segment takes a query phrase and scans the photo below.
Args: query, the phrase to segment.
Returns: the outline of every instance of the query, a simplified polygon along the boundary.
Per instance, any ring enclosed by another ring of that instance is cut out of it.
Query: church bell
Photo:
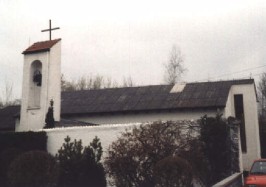
[[[33,82],[37,84],[37,86],[41,86],[42,79],[42,75],[40,71],[38,70],[37,69],[34,73],[33,78]]]

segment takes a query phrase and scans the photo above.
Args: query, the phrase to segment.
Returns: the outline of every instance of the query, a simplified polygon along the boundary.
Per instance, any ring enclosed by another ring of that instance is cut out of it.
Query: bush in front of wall
[[[58,174],[59,170],[58,166],[54,157],[47,153],[42,151],[31,151],[23,154],[16,158],[11,164],[9,168],[8,175],[9,185],[12,187],[55,187],[57,184]]]
[[[230,148],[228,146],[228,142],[227,140],[229,136],[229,131],[228,133],[229,126],[226,124],[228,123],[226,119],[223,119],[221,114],[217,114],[216,117],[210,117],[204,116],[200,121],[201,128],[200,133],[200,140],[204,143],[204,148],[203,152],[208,162],[208,166],[209,170],[207,171],[208,175],[207,180],[207,184],[210,186],[227,177],[230,175],[230,171],[228,170],[230,167],[230,160],[232,156],[230,152]]]
[[[22,151],[16,148],[10,148],[8,149],[7,149],[1,153],[0,154],[0,186],[4,186],[3,187],[7,186],[7,173],[9,166],[15,158],[17,158],[22,152]]]
[[[70,137],[67,136],[61,148],[60,148],[56,157],[60,167],[59,184],[58,186],[63,187],[85,187],[89,186],[96,187],[106,187],[106,183],[105,172],[103,167],[100,161],[102,154],[102,147],[99,138],[95,137],[88,147],[82,147],[82,140],[77,140],[71,141]]]
[[[47,137],[46,132],[34,132],[28,131],[30,132],[8,132],[0,133],[0,153],[5,150],[11,148],[15,148],[19,149],[24,152],[27,151],[36,150],[47,151]]]
[[[193,178],[193,170],[191,166],[188,162],[188,161],[180,157],[176,156],[169,156],[159,161],[155,166],[154,172],[156,183],[156,187],[169,187],[173,186],[186,187],[191,187],[193,186],[192,182]]]
[[[198,137],[194,135],[198,132],[198,124],[191,121],[156,121],[151,123],[144,123],[139,126],[135,126],[128,130],[122,133],[120,137],[110,145],[107,151],[107,155],[104,162],[107,173],[110,177],[111,182],[118,187],[131,186],[146,187],[165,186],[163,187],[174,186],[183,186],[184,182],[186,187],[190,187],[192,183],[192,172],[198,175],[197,171],[204,171],[205,164],[202,169],[194,160],[197,159],[204,163],[204,158],[200,153],[201,149],[194,149],[201,145],[194,142],[198,142]],[[180,167],[181,158],[183,162],[189,163],[189,167]],[[179,180],[178,175],[184,179]]]
[[[6,186],[7,182],[7,170],[11,162],[18,156],[23,153],[34,150],[46,151],[47,149],[47,137],[46,132],[1,132],[0,135],[0,186]]]
[[[101,162],[102,152],[103,154],[102,148],[99,137],[95,137],[91,143],[90,144],[90,145],[84,148],[83,154],[81,162],[82,162],[81,173],[79,177],[79,182],[81,185],[97,187],[105,187],[106,185],[105,171],[103,166]]]

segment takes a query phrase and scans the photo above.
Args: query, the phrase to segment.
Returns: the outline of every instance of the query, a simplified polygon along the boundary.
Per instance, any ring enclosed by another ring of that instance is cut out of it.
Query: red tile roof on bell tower
[[[46,41],[38,42],[35,43],[29,47],[24,51],[23,50],[22,54],[26,55],[24,54],[29,54],[41,52],[49,51],[51,47],[53,47],[56,43],[60,41],[62,39],[53,39],[55,40],[50,40]]]

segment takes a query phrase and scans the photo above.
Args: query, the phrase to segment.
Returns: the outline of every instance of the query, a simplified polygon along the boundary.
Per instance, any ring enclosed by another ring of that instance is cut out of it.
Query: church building
[[[0,130],[5,131],[37,131],[42,130],[45,124],[45,117],[51,102],[49,101],[54,100],[54,117],[56,122],[56,129],[46,130],[48,134],[56,134],[56,138],[48,136],[48,150],[53,154],[58,147],[52,147],[56,145],[62,145],[63,136],[76,132],[80,132],[77,137],[82,138],[82,135],[86,136],[85,132],[91,133],[95,132],[95,136],[102,136],[103,139],[111,135],[113,129],[121,132],[130,124],[149,122],[160,120],[196,120],[205,115],[214,116],[218,113],[222,113],[225,118],[232,116],[238,118],[241,122],[240,128],[241,134],[241,145],[243,161],[243,169],[248,169],[255,158],[256,159],[260,158],[260,148],[256,88],[254,80],[250,79],[233,80],[210,82],[196,82],[183,84],[146,86],[119,88],[113,88],[94,90],[71,91],[61,92],[61,39],[45,41],[35,43],[23,51],[24,59],[22,93],[21,106],[10,106],[0,110]],[[111,143],[110,139],[105,141],[106,146]],[[61,132],[64,132],[60,141],[59,138]]]

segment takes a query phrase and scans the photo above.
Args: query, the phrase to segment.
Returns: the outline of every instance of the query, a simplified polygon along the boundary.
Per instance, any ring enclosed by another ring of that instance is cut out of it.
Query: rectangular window
[[[241,144],[242,152],[246,153],[247,151],[246,138],[246,134],[245,121],[244,110],[243,95],[241,94],[236,94],[235,96],[234,94],[234,99],[235,113],[235,117],[241,122],[240,125],[240,134]]]

